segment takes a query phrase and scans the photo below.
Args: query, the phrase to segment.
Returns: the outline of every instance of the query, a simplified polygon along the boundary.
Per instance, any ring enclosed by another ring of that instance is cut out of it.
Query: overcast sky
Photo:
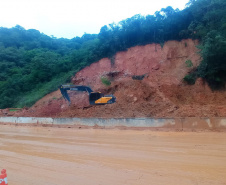
[[[18,24],[26,29],[36,29],[47,35],[52,35],[58,38],[72,38],[76,36],[80,37],[85,33],[99,33],[101,27],[114,22],[116,23],[124,19],[131,17],[136,14],[140,14],[144,15],[149,14],[154,14],[154,12],[171,5],[174,9],[176,8],[183,9],[188,0],[0,0],[0,27],[6,27],[11,28]]]

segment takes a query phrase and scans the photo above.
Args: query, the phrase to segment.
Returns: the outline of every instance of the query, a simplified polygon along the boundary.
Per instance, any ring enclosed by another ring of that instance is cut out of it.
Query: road
[[[0,169],[6,168],[7,172],[9,185],[114,185],[178,185],[176,184],[185,185],[221,185],[226,184],[226,133],[214,132],[156,132],[148,130],[144,131],[134,130],[120,130],[114,129],[110,130],[92,129],[58,128],[18,126],[0,125]]]

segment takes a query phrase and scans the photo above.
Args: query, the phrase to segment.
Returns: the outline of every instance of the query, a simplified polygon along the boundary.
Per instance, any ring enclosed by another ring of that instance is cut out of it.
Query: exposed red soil
[[[70,92],[70,96],[73,104],[69,106],[62,97],[59,91],[51,93],[36,103],[33,107],[12,113],[5,110],[1,115],[16,116],[31,116],[62,117],[101,117],[108,118],[115,117],[119,118],[124,117],[205,117],[226,116],[226,91],[215,91],[214,93],[202,79],[198,79],[195,85],[191,86],[184,83],[183,78],[187,73],[199,65],[202,58],[197,54],[198,50],[196,47],[198,41],[184,40],[180,42],[172,41],[165,43],[162,49],[160,45],[154,44],[143,46],[138,46],[128,49],[128,51],[117,53],[114,58],[110,59],[105,58],[87,67],[80,71],[72,78],[72,83],[80,85],[89,85],[93,90],[102,92],[105,94],[113,94],[117,97],[117,102],[113,104],[94,106],[89,106],[88,97],[88,93]],[[108,88],[100,81],[103,76],[109,79],[112,83]],[[185,60],[191,60],[194,67],[186,67]],[[141,80],[134,80],[134,76],[140,75],[146,76]]]

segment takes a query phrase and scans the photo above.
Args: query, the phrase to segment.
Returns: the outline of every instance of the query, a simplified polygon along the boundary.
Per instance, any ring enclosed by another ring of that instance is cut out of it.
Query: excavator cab
[[[89,101],[91,105],[95,104],[95,100],[96,101],[104,96],[102,93],[98,92],[91,92],[89,96]]]
[[[71,105],[71,101],[69,96],[67,92],[67,90],[79,91],[83,91],[88,93],[89,95],[89,101],[90,105],[98,105],[111,104],[116,102],[116,97],[113,95],[105,95],[100,92],[93,92],[93,90],[89,87],[85,86],[67,85],[62,85],[58,88],[60,88],[61,93],[63,96],[65,100],[67,100]]]

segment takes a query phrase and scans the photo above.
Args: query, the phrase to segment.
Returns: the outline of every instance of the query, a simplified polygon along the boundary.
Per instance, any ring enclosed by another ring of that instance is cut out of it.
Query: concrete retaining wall
[[[3,124],[22,124],[20,125],[27,124],[43,125],[56,126],[86,126],[106,128],[122,127],[137,128],[148,128],[155,129],[182,130],[192,131],[199,130],[226,130],[226,118],[168,118],[164,119],[142,118],[118,118],[114,119],[114,118],[110,119],[98,118],[50,118],[28,117],[0,117],[0,123]]]
[[[53,118],[46,118],[30,117],[0,117],[0,123],[8,123],[23,124],[53,124]]]

